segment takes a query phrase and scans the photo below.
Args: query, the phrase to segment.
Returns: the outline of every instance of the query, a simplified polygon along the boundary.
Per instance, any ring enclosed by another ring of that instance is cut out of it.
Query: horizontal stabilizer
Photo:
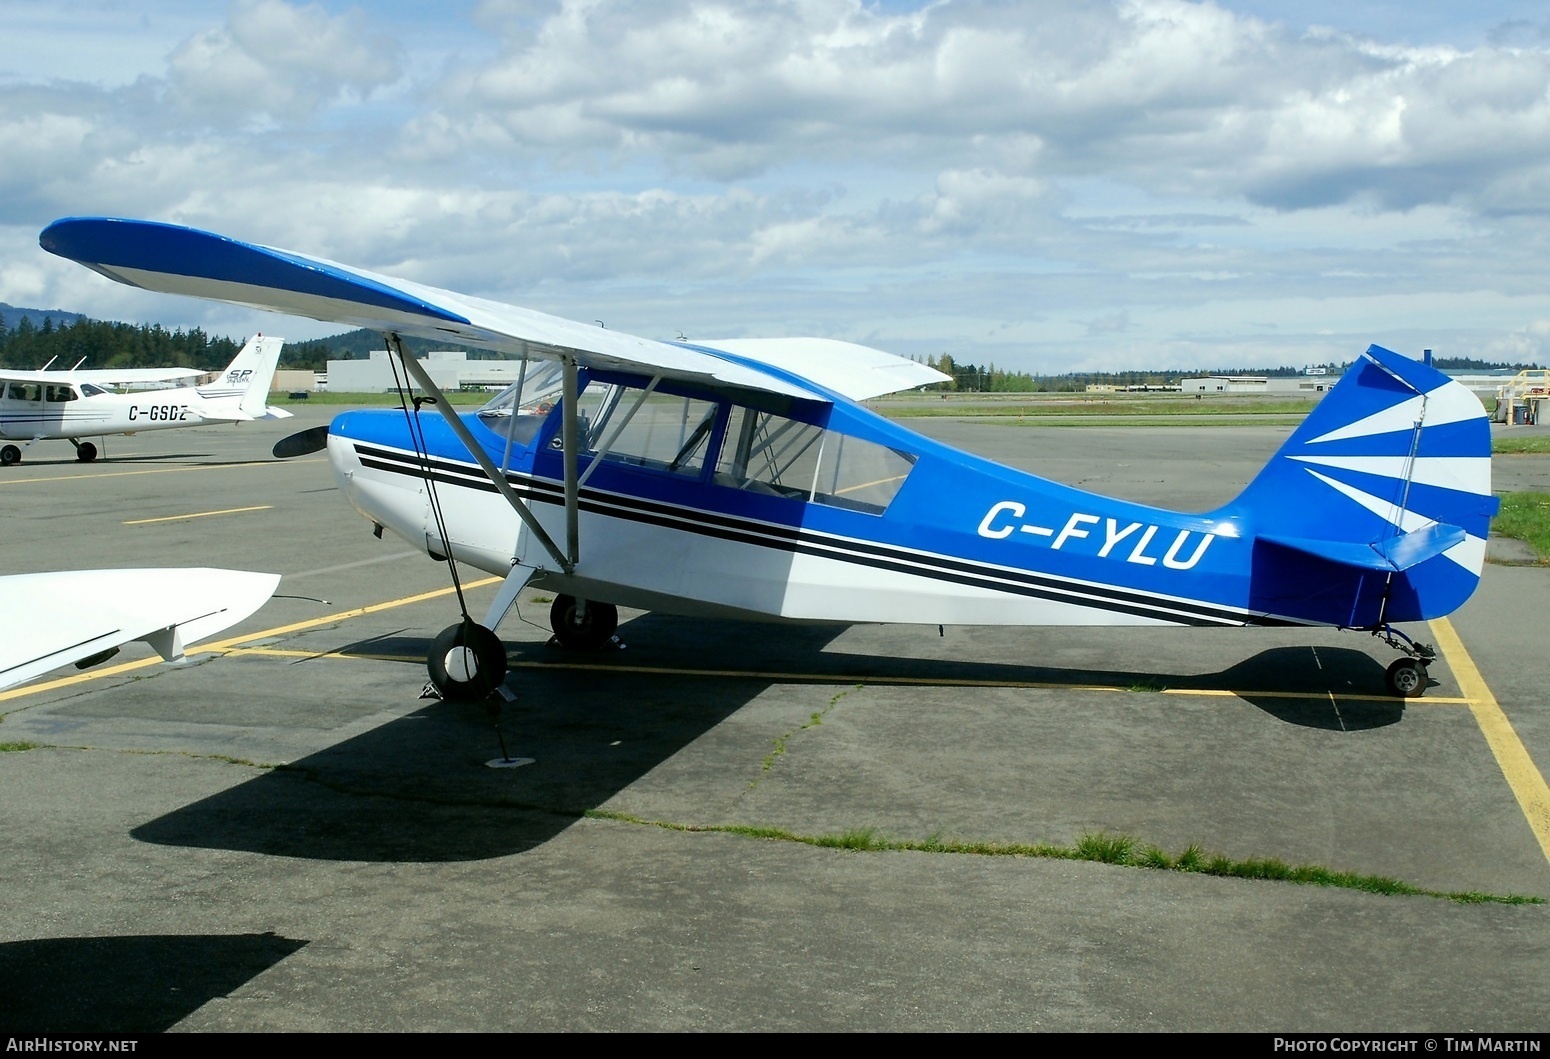
[[[1465,541],[1467,535],[1462,527],[1433,522],[1413,531],[1370,543],[1269,535],[1260,535],[1258,539],[1305,554],[1347,566],[1389,572],[1402,572],[1440,554]]]

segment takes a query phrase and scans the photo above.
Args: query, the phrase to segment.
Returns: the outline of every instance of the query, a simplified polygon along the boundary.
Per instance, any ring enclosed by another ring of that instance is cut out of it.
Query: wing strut
[[[566,545],[568,561],[564,568],[567,574],[571,573],[579,557],[579,529],[578,428],[579,408],[578,365],[574,356],[566,356],[562,358],[563,374],[562,427],[564,454],[564,499],[566,518]]]
[[[435,404],[456,436],[461,440],[474,459],[548,553],[566,574],[572,574],[575,565],[576,513],[574,492],[575,474],[574,445],[567,444],[566,472],[568,540],[570,547],[569,557],[562,552],[542,527],[462,422],[441,391],[413,356],[404,350],[401,338],[395,333],[388,333],[386,337],[390,355],[398,359],[411,379],[435,400]],[[566,427],[567,442],[573,440],[575,433],[575,405],[567,400]],[[566,392],[568,398],[575,388],[574,361],[567,361]]]

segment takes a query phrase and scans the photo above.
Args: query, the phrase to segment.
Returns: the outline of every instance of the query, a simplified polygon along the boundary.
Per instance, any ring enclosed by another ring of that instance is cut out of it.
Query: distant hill
[[[29,318],[35,327],[41,328],[45,320],[50,320],[55,328],[87,318],[81,314],[57,310],[48,310],[14,306],[0,301],[0,321],[5,329],[16,328],[23,317]]]

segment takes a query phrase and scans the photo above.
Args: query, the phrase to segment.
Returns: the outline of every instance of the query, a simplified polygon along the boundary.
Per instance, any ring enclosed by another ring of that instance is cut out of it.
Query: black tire
[[[84,442],[78,445],[76,451],[76,457],[79,462],[88,463],[92,462],[97,458],[98,450],[94,443]]]
[[[592,601],[587,602],[584,618],[578,618],[577,599],[568,595],[560,595],[553,601],[550,614],[552,630],[562,646],[572,649],[595,650],[609,643],[617,629],[618,613],[615,605]]]
[[[0,450],[0,465],[9,466],[19,463],[21,459],[21,451],[16,445],[5,445]]]
[[[1390,693],[1400,698],[1418,697],[1422,695],[1428,683],[1427,669],[1423,664],[1411,658],[1401,658],[1390,664],[1385,675],[1385,682]]]
[[[470,621],[447,627],[437,636],[430,649],[427,660],[430,680],[445,701],[481,701],[503,683],[508,670],[507,658],[503,643],[491,630]]]

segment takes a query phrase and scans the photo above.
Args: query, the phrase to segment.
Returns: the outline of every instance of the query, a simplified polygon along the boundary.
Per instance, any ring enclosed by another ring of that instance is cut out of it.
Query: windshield
[[[520,381],[504,389],[476,413],[487,427],[513,443],[530,444],[553,407],[560,402],[563,390],[563,368],[559,361],[541,360],[528,363]]]

